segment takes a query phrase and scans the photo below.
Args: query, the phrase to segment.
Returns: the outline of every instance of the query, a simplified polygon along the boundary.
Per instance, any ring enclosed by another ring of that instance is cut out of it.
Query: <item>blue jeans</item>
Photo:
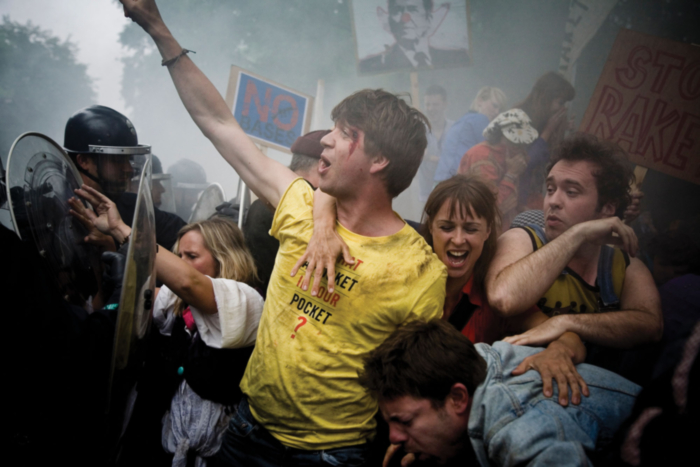
[[[370,443],[353,446],[326,450],[310,451],[297,449],[285,446],[275,438],[260,424],[255,420],[249,408],[247,400],[243,398],[236,413],[232,418],[223,439],[221,448],[214,458],[208,459],[208,464],[213,467],[220,466],[270,467],[277,466],[344,466],[353,467],[366,465],[370,451]]]
[[[525,358],[543,350],[521,346],[514,346],[501,341],[491,346],[476,343],[476,349],[487,363],[487,376],[474,392],[469,422],[469,435],[477,457],[482,465],[575,466],[592,465],[587,454],[608,445],[631,412],[640,387],[616,374],[594,366],[585,364],[577,365],[577,370],[589,387],[590,397],[582,397],[581,404],[562,407],[558,402],[558,387],[555,383],[552,397],[542,395],[542,379],[537,371],[531,370],[515,377],[511,373]]]

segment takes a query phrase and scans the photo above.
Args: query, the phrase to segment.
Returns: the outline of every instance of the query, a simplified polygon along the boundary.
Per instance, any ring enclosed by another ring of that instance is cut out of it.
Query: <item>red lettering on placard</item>
[[[264,105],[261,105],[260,99],[256,85],[251,79],[247,83],[244,98],[244,104],[241,113],[244,117],[249,114],[251,101],[253,101],[256,107],[257,112],[259,116],[259,120],[263,122],[267,122],[268,118],[269,105],[271,97],[271,89],[269,88],[265,91]]]
[[[646,81],[647,72],[645,65],[650,63],[652,59],[652,52],[648,47],[642,46],[637,46],[630,51],[627,60],[626,67],[615,68],[615,78],[618,84],[628,89],[637,89]]]
[[[610,86],[604,86],[603,90],[599,99],[594,113],[595,117],[590,122],[585,132],[593,134],[603,139],[608,140],[612,138],[614,134],[614,127],[612,123],[611,118],[619,112],[622,106],[623,100],[622,94],[617,90]],[[592,127],[595,122],[596,126]]]
[[[642,129],[638,143],[634,152],[641,155],[646,154],[650,149],[654,162],[659,162],[663,159],[666,152],[666,147],[664,144],[664,135],[669,127],[673,126],[680,120],[680,116],[675,109],[666,112],[669,103],[659,98],[654,104],[651,114],[645,121],[647,122]]]
[[[681,56],[680,56],[662,51],[657,51],[656,57],[652,66],[658,69],[656,76],[651,88],[651,91],[658,94],[662,92],[673,70],[682,70],[686,60]]]
[[[618,144],[628,152],[632,152],[634,144],[637,140],[642,127],[644,126],[649,99],[638,94],[624,113],[613,131],[614,134],[617,134],[618,130],[622,130],[618,139]]]
[[[681,122],[678,126],[670,149],[664,158],[664,164],[679,170],[685,170],[689,160],[693,155],[687,152],[697,143],[693,137],[698,135],[698,129],[700,129],[700,116],[694,115],[687,113],[683,113]]]

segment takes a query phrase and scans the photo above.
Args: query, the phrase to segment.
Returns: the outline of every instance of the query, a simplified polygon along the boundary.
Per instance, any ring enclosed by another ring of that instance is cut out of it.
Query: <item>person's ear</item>
[[[455,383],[450,390],[448,397],[448,402],[451,406],[455,413],[459,414],[463,414],[469,409],[469,405],[470,397],[467,389],[465,385],[461,383]]]
[[[76,157],[76,164],[81,168],[84,170],[87,170],[92,160],[91,156],[90,156],[86,154],[77,154]]]
[[[608,218],[614,216],[616,212],[616,205],[611,202],[609,202],[604,205],[601,209],[601,214],[603,218]]]
[[[384,155],[379,155],[372,158],[372,164],[370,168],[370,173],[373,174],[377,173],[385,169],[389,165],[390,161]]]

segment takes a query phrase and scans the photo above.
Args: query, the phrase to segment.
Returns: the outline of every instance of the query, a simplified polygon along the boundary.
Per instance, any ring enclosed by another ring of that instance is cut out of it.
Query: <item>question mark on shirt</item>
[[[299,328],[305,324],[306,324],[307,320],[305,317],[299,316],[298,319],[303,321],[297,325],[294,330],[295,333],[296,333]],[[291,338],[295,338],[295,334],[292,334],[291,337]]]

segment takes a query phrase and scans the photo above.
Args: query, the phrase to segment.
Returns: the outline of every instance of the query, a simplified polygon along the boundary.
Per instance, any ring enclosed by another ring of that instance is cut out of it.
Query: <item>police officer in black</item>
[[[132,159],[150,153],[150,147],[139,145],[136,131],[130,120],[120,113],[105,106],[94,105],[78,111],[69,118],[66,125],[64,139],[64,147],[82,175],[85,184],[103,193],[114,201],[124,222],[130,226],[133,220],[137,195],[126,191],[134,174]],[[162,246],[171,249],[177,238],[177,233],[187,223],[176,215],[155,208],[156,236],[157,243]]]

